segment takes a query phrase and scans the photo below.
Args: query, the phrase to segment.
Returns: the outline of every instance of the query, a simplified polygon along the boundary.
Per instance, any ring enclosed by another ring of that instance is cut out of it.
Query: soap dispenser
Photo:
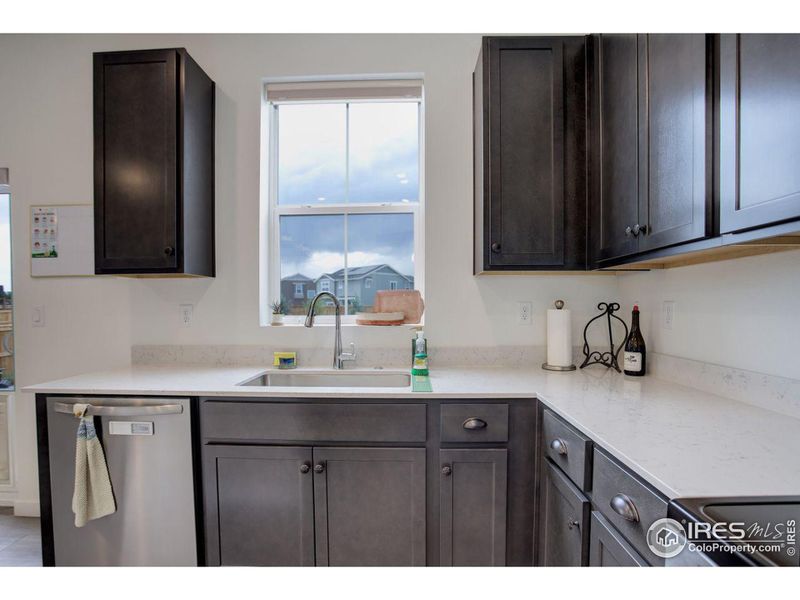
[[[428,367],[427,341],[424,336],[424,332],[420,330],[416,332],[416,337],[413,342],[412,375],[419,376],[426,376],[429,374]]]

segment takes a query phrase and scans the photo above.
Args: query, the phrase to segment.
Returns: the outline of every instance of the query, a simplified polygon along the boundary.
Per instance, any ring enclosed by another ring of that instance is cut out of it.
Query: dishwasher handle
[[[90,405],[86,412],[86,416],[134,417],[145,416],[179,414],[183,414],[183,406],[180,404],[165,404],[161,405],[125,406],[98,406]],[[73,415],[73,404],[63,403],[54,403],[54,411],[57,413]]]

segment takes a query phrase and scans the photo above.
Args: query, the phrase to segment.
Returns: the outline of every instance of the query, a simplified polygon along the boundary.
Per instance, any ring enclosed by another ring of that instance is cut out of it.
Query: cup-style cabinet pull
[[[563,456],[567,455],[568,450],[567,445],[565,441],[559,438],[550,441],[550,448],[558,454]]]
[[[639,522],[640,519],[638,511],[632,500],[626,494],[619,493],[612,498],[610,502],[611,508],[620,516],[624,519],[630,522]]]
[[[465,430],[479,430],[487,428],[487,422],[477,417],[469,417],[464,421],[462,425]]]

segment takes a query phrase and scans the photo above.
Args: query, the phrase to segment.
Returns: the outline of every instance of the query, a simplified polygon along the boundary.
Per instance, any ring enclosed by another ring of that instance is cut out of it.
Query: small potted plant
[[[283,317],[285,313],[285,309],[284,305],[282,301],[274,301],[271,305],[272,314],[271,319],[271,325],[283,325]]]

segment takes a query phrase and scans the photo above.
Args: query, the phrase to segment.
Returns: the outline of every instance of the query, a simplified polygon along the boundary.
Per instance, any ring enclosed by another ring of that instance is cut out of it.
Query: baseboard
[[[40,506],[38,501],[14,501],[13,505],[15,516],[28,517],[40,517]]]

